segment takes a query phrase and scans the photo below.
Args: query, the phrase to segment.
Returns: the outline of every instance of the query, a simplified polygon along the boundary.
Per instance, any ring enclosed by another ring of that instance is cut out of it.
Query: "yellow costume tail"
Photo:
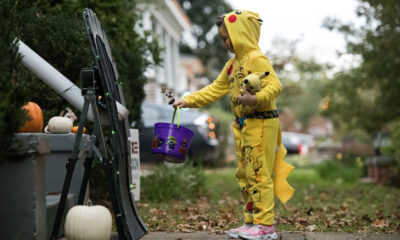
[[[275,156],[274,173],[273,181],[274,185],[274,192],[278,199],[284,204],[293,196],[295,189],[287,183],[287,178],[294,169],[295,167],[291,165],[284,161],[285,155],[286,157],[287,152],[285,148],[282,143],[282,136],[281,127],[279,124],[278,143],[277,141],[278,150]]]

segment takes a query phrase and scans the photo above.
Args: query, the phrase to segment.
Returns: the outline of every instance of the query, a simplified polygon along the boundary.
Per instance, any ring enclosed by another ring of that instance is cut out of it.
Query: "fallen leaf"
[[[295,225],[296,230],[297,229],[302,229],[303,227],[301,224],[297,223]]]
[[[307,223],[307,218],[302,217],[298,217],[297,219],[296,217],[296,222],[301,223],[299,224],[303,224]]]
[[[346,222],[342,221],[339,221],[338,224],[339,227],[342,227],[346,225]]]
[[[156,208],[152,208],[148,211],[152,214],[155,214],[156,215],[160,213],[161,211],[161,210]]]
[[[335,223],[336,225],[336,221],[335,220],[327,219],[326,219],[325,223],[327,227],[332,227]]]
[[[320,197],[322,201],[326,201],[327,200],[327,196],[325,192],[321,192],[320,195]]]
[[[345,202],[341,207],[340,207],[342,211],[344,211],[348,210],[349,207],[348,206]]]
[[[204,231],[208,228],[207,227],[204,223],[202,226],[202,230]]]
[[[313,200],[312,196],[305,196],[305,200],[309,201],[310,202],[314,201]]]
[[[328,207],[324,205],[322,208],[322,209],[324,212],[328,211]]]
[[[385,219],[377,219],[372,223],[372,227],[375,227],[382,228],[388,225],[386,224],[385,223]]]
[[[310,225],[306,227],[307,230],[312,232],[316,230],[317,228],[317,226],[315,225]]]

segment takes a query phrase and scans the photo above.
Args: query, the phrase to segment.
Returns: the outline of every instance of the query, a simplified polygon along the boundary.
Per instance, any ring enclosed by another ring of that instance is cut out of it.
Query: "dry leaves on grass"
[[[400,233],[400,213],[396,211],[389,214],[381,212],[378,207],[369,206],[370,209],[377,209],[366,213],[360,214],[356,208],[358,204],[356,200],[350,198],[345,200],[340,204],[336,204],[329,199],[328,194],[322,192],[316,197],[307,197],[305,200],[310,204],[299,203],[295,204],[277,205],[275,212],[275,222],[278,230],[299,231],[304,231],[308,232],[317,231],[333,231],[368,233],[372,232],[395,233]],[[185,232],[205,231],[223,234],[228,229],[242,224],[242,214],[241,212],[243,201],[229,197],[225,193],[217,203],[210,203],[209,199],[204,197],[193,201],[179,201],[168,204],[156,204],[138,203],[137,205],[140,215],[151,231],[162,231]]]
[[[140,215],[151,231],[191,232],[202,231],[207,231],[219,234],[224,234],[224,231],[230,227],[238,225],[242,218],[240,211],[241,206],[239,201],[223,195],[223,198],[216,204],[210,204],[208,198],[201,198],[194,202],[186,202],[182,201],[169,204],[166,208],[165,204],[161,205],[155,205],[139,203],[137,205]]]
[[[293,228],[298,231],[306,231],[310,232],[315,231],[344,231],[364,233],[373,232],[380,232],[391,233],[400,232],[400,226],[399,222],[400,218],[400,214],[393,213],[389,215],[385,215],[382,211],[378,210],[373,214],[369,214],[359,215],[355,209],[356,204],[355,200],[350,199],[338,205],[335,205],[331,203],[326,203],[315,206],[295,206],[288,204],[284,205],[285,213],[277,211],[276,216],[276,223],[278,228],[283,227],[284,229]],[[321,200],[323,199],[327,200],[325,194],[320,194]],[[310,202],[313,199],[306,196],[305,200]]]

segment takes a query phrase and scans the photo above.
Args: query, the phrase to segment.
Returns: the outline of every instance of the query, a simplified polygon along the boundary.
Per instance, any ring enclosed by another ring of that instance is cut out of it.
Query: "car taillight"
[[[302,150],[302,145],[300,144],[298,145],[297,146],[297,150],[298,154],[300,154],[301,156]]]
[[[215,125],[213,121],[213,119],[210,115],[210,117],[208,117],[206,121],[207,121],[208,125],[207,124],[208,128],[208,132],[209,130],[208,136],[210,139],[214,139],[216,138],[216,134],[214,130],[215,129]]]
[[[216,138],[216,135],[214,131],[210,131],[209,134],[209,138],[214,139]]]
[[[298,154],[301,155],[306,155],[308,153],[309,149],[307,145],[300,144],[297,146],[298,152]]]
[[[195,124],[197,125],[199,131],[204,137],[209,139],[212,140],[216,139],[216,134],[215,129],[216,127],[214,121],[213,123],[214,119],[210,116],[204,115],[195,120]]]

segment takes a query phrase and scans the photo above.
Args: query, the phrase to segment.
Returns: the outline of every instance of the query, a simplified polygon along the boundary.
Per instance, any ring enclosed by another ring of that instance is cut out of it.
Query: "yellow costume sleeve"
[[[280,82],[268,58],[264,57],[258,57],[252,64],[251,63],[253,72],[269,72],[268,76],[262,80],[262,83],[266,86],[260,90],[260,91],[256,93],[257,101],[256,109],[257,108],[264,103],[270,102],[274,100],[281,93],[282,87]]]
[[[224,96],[229,93],[228,73],[226,72],[232,61],[231,59],[225,66],[216,80],[215,80],[210,84],[196,92],[192,94],[185,97],[184,98],[188,107],[193,108],[198,108],[203,107],[212,103],[216,101]]]

